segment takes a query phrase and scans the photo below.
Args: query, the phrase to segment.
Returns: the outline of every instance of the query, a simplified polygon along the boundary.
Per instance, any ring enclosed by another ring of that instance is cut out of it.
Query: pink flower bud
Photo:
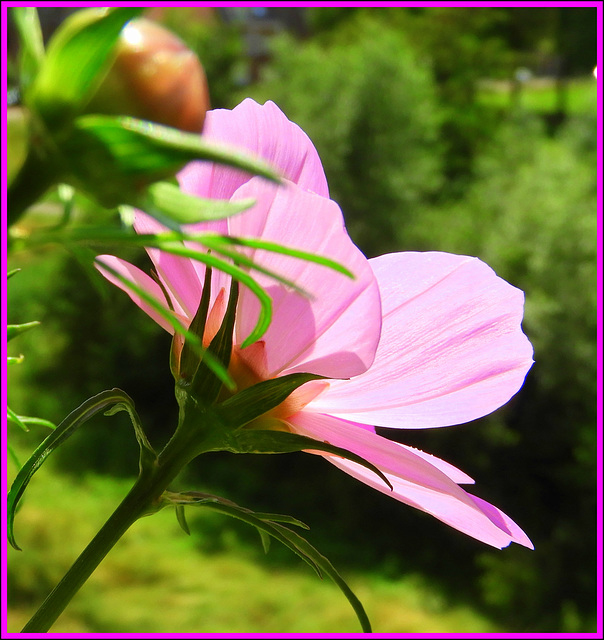
[[[206,113],[210,106],[206,76],[199,59],[177,36],[160,25],[142,18],[130,21],[121,32],[117,45],[115,61],[87,108],[87,112],[133,116],[191,132],[201,133]]]

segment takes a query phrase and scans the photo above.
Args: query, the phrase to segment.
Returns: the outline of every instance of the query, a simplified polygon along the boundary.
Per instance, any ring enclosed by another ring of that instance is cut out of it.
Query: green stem
[[[22,630],[23,633],[46,632],[57,619],[81,587],[87,580],[108,553],[136,520],[158,507],[158,500],[169,484],[192,458],[193,445],[188,438],[177,437],[178,431],[162,452],[152,473],[142,473],[128,494],[50,594]],[[199,442],[195,442],[196,456],[200,451]]]

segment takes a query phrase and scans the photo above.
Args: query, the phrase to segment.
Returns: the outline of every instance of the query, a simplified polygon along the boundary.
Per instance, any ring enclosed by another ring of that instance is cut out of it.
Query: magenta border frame
[[[603,471],[603,357],[603,224],[603,92],[602,71],[597,80],[597,203],[597,240],[598,244],[597,265],[598,304],[597,309],[597,444],[598,457],[597,516],[598,528],[597,573],[597,595],[599,606],[597,616],[597,631],[593,633],[496,633],[474,634],[439,633],[417,634],[372,633],[373,637],[384,638],[589,638],[599,639],[603,637],[603,531],[603,495],[602,491]],[[601,70],[603,66],[603,1],[555,1],[547,2],[529,1],[525,2],[505,1],[495,2],[471,1],[433,2],[427,1],[405,2],[268,2],[177,2],[176,6],[206,6],[215,7],[238,6],[275,6],[279,7],[330,6],[352,7],[359,6],[400,6],[507,7],[511,6],[526,7],[548,6],[565,7],[594,7],[597,11],[597,66]],[[50,633],[40,634],[3,632],[3,638],[200,638],[315,638],[319,637],[340,638],[364,638],[368,634],[264,634],[260,633],[228,634],[213,633],[153,634],[62,634]],[[6,224],[7,218],[6,149],[5,145],[7,120],[6,83],[7,71],[6,56],[2,55],[2,87],[3,101],[2,138],[3,144],[2,167],[2,280],[4,283],[7,270]],[[166,2],[81,2],[59,1],[50,3],[6,1],[1,3],[2,23],[2,51],[7,52],[7,7],[24,5],[29,6],[77,7],[96,6],[166,6]],[[6,510],[2,509],[2,620],[6,620]],[[2,355],[2,416],[6,415],[7,394],[6,383],[6,361]],[[7,324],[6,287],[2,287],[2,324],[3,346],[7,347],[5,328]],[[8,490],[5,446],[2,450],[2,491],[4,497]],[[3,437],[7,434],[4,428]]]

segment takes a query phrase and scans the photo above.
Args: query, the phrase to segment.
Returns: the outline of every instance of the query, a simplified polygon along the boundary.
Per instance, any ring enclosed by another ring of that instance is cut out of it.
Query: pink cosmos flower
[[[377,466],[391,482],[391,489],[377,475],[357,463],[322,452],[315,452],[346,472],[378,490],[427,513],[466,534],[500,549],[512,542],[533,548],[526,534],[500,509],[466,492],[460,485],[474,482],[466,474],[441,459],[377,435],[374,427],[409,428],[441,427],[470,421],[496,410],[519,390],[532,363],[532,347],[521,329],[524,294],[500,278],[478,258],[440,253],[395,253],[367,260],[348,238],[339,207],[329,199],[326,179],[316,150],[304,132],[270,102],[262,106],[248,99],[233,110],[214,110],[206,115],[205,138],[243,148],[274,164],[288,180],[280,188],[236,170],[204,162],[191,163],[178,177],[184,191],[208,198],[256,198],[256,206],[242,214],[220,222],[194,225],[196,231],[205,230],[245,237],[257,237],[334,258],[355,273],[354,281],[325,267],[279,254],[248,250],[257,262],[282,274],[313,295],[310,299],[261,274],[254,275],[272,297],[273,319],[263,339],[243,349],[241,345],[256,322],[259,304],[248,289],[240,287],[230,372],[241,387],[294,372],[315,373],[336,379],[306,383],[274,410],[258,419],[266,429],[276,422],[294,432],[347,449]],[[206,267],[199,263],[151,249],[147,250],[176,313],[188,324],[199,305]],[[212,275],[211,309],[204,342],[208,342],[219,327],[225,308],[229,277],[215,270]],[[135,267],[113,256],[98,256],[100,260],[165,304],[164,294],[156,281]],[[158,313],[101,267],[105,276],[128,293],[135,303],[168,331],[173,330]],[[157,222],[143,213],[136,213],[135,229],[141,234],[163,230]]]

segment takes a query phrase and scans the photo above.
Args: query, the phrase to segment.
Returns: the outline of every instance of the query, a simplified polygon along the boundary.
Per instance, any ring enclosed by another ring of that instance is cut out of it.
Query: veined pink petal
[[[255,237],[331,258],[347,267],[356,277],[352,279],[327,267],[298,258],[262,250],[250,252],[256,262],[292,281],[312,297],[307,297],[259,273],[252,274],[272,298],[273,312],[270,326],[264,337],[267,372],[269,376],[284,372],[304,371],[332,377],[348,377],[365,371],[372,363],[379,338],[381,319],[379,291],[372,271],[367,260],[350,239],[345,229],[341,212],[335,202],[304,190],[292,183],[277,188],[258,178],[253,178],[236,192],[236,197],[256,196],[257,203],[253,209],[228,221],[232,235]],[[254,294],[242,287],[237,319],[236,334],[238,345],[247,337],[256,323],[259,306]]]
[[[108,280],[127,293],[130,298],[148,315],[163,328],[172,334],[174,333],[173,327],[144,300],[116,277],[101,265],[106,265],[153,296],[165,309],[169,310],[164,294],[158,284],[149,276],[133,265],[123,260],[110,255],[99,255],[96,259],[96,267]],[[181,307],[175,302],[175,313],[186,327],[189,323]]]
[[[330,416],[301,411],[289,420],[297,433],[344,448],[359,455],[379,468],[393,485],[393,491],[374,473],[358,464],[336,456],[317,452],[350,475],[389,496],[432,515],[452,527],[483,542],[501,549],[513,542],[532,548],[530,540],[514,522],[494,506],[465,492],[444,472],[442,465],[434,466],[427,458],[352,423]]]
[[[474,484],[475,480],[453,465],[433,455],[401,443],[392,442],[392,444],[397,444],[414,454],[421,457],[434,467],[438,469],[457,484]]]
[[[524,297],[522,292],[498,277],[490,267],[476,258],[436,252],[426,253],[406,252],[381,256],[370,261],[380,287],[383,311],[382,333],[374,364],[366,373],[351,380],[331,382],[329,389],[309,405],[309,409],[376,426],[416,428],[444,426],[466,422],[488,414],[507,402],[520,388],[532,363],[532,346],[521,330]]]
[[[220,143],[230,147],[262,158],[281,172],[284,177],[305,189],[326,197],[329,196],[326,178],[318,155],[313,144],[299,126],[289,121],[280,109],[272,102],[261,105],[248,98],[232,110],[219,109],[207,112],[203,133],[204,140]],[[206,162],[192,162],[178,175],[183,191],[207,198],[229,199],[240,186],[252,177],[247,173],[224,166]]]
[[[189,319],[193,317],[197,309],[201,295],[203,275],[200,276],[192,260],[174,255],[156,248],[147,248],[146,250],[153,263],[158,274],[166,288],[184,311]],[[135,215],[134,228],[138,234],[153,234],[165,232],[167,228],[162,225],[150,216],[138,210]],[[205,267],[200,263],[199,268],[205,273]]]

